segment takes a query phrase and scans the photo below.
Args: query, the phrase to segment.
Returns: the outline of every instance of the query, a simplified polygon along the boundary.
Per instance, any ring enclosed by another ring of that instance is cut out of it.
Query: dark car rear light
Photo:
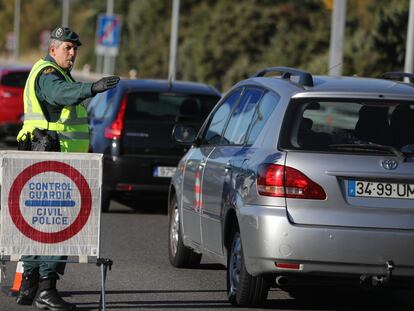
[[[257,187],[260,195],[278,197],[321,200],[326,199],[326,194],[322,187],[310,179],[301,172],[293,168],[287,166],[275,164],[263,164],[259,166],[257,181]]]
[[[117,116],[110,126],[106,127],[104,131],[104,137],[110,139],[119,139],[121,136],[124,125],[124,116],[126,108],[128,97],[128,95],[125,95],[122,100],[118,112]]]
[[[133,186],[129,184],[119,183],[116,186],[116,190],[119,191],[131,191],[133,190]]]

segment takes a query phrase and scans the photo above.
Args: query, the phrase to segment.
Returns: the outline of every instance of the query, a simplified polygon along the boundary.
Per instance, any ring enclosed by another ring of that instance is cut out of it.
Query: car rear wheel
[[[253,276],[248,273],[245,267],[241,238],[239,229],[234,231],[231,247],[229,252],[227,270],[227,283],[228,297],[231,304],[244,307],[249,306],[259,306],[264,304],[267,298],[269,287],[269,283],[264,276]]]
[[[176,267],[189,267],[198,265],[200,263],[202,255],[195,252],[191,249],[187,247],[183,244],[182,237],[180,222],[180,215],[179,211],[176,196],[171,200],[170,207],[168,212],[169,218],[169,238],[168,236],[169,244],[168,242],[169,259],[171,264]]]

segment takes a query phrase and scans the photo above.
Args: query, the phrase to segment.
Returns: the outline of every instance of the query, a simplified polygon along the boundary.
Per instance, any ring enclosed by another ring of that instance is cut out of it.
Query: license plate
[[[176,167],[159,166],[155,166],[157,167],[154,167],[153,174],[154,177],[171,177],[175,174],[176,168]]]
[[[414,199],[414,184],[402,183],[398,183],[376,182],[368,181],[348,180],[348,196],[355,197],[368,197],[391,198],[410,199]]]

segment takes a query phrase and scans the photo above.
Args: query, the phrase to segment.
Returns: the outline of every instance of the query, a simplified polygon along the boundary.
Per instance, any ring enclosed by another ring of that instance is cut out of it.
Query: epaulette
[[[46,75],[52,73],[56,72],[55,71],[55,68],[51,67],[49,67],[45,69],[42,73],[42,74]]]

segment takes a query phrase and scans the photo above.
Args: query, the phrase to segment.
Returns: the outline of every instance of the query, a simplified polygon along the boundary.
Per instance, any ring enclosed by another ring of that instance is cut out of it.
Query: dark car
[[[16,136],[21,127],[23,112],[23,92],[26,81],[30,71],[30,67],[14,66],[5,66],[0,68],[0,111],[1,109],[0,118],[0,137],[3,139],[11,139],[15,141]]]
[[[111,198],[124,193],[143,194],[162,194],[167,196],[171,177],[174,173],[179,160],[188,149],[172,141],[171,135],[174,125],[178,123],[190,125],[196,129],[200,128],[204,120],[221,97],[220,91],[211,86],[199,83],[178,81],[137,79],[135,80],[121,80],[116,88],[100,94],[91,100],[88,106],[89,123],[91,131],[91,152],[104,153],[102,197],[102,211],[108,211]]]

